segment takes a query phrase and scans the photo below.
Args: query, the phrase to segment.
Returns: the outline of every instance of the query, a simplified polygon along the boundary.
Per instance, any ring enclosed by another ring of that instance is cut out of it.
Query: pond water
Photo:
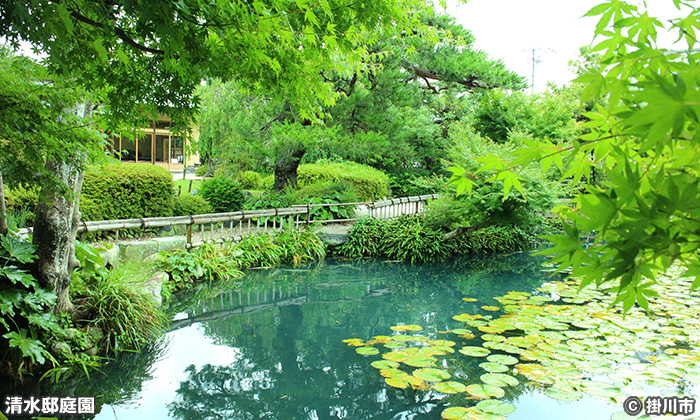
[[[451,318],[463,312],[489,314],[479,306],[499,304],[491,298],[513,291],[533,292],[544,283],[552,280],[542,266],[543,260],[524,253],[504,255],[475,256],[441,264],[414,265],[376,260],[349,261],[331,260],[309,267],[249,271],[243,288],[216,290],[216,285],[206,286],[182,296],[170,306],[174,315],[167,335],[146,352],[123,355],[102,369],[106,376],[94,373],[90,379],[62,384],[63,390],[38,392],[98,396],[97,419],[312,419],[440,419],[443,409],[456,405],[472,406],[477,402],[465,399],[466,394],[448,395],[432,391],[415,391],[390,388],[370,363],[378,358],[361,356],[341,340],[352,338],[369,339],[378,335],[392,335],[391,325],[421,324],[423,334],[443,337],[445,331],[465,325]],[[543,394],[542,388],[523,381],[517,386],[509,388],[503,399],[518,407],[508,420],[545,419],[606,419],[621,409],[586,395],[578,402],[560,402]],[[460,364],[464,382],[475,382],[484,371],[477,366],[480,361],[457,353],[447,356],[451,363]],[[462,301],[464,297],[478,298],[478,303]]]

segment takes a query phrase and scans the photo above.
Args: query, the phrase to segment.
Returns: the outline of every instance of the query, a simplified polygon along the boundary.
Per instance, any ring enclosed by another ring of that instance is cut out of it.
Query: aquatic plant
[[[453,316],[459,324],[449,331],[423,332],[420,325],[396,325],[393,335],[376,336],[366,341],[355,337],[343,341],[355,347],[358,354],[367,356],[380,355],[382,359],[371,363],[392,387],[413,389],[419,392],[431,390],[444,394],[462,393],[482,402],[468,407],[457,406],[446,409],[441,416],[445,419],[504,419],[516,407],[499,399],[511,394],[520,383],[524,383],[554,399],[574,402],[586,395],[618,405],[630,395],[639,395],[643,390],[640,384],[645,383],[676,395],[689,385],[700,385],[700,324],[697,315],[700,298],[698,293],[687,294],[689,279],[668,276],[656,279],[658,284],[649,287],[649,313],[637,307],[624,314],[610,306],[614,298],[590,287],[579,290],[580,281],[572,280],[547,283],[535,293],[511,292],[497,299],[501,306],[483,305],[470,298],[463,299],[471,304],[471,312]],[[624,418],[620,412],[612,418]],[[471,370],[477,362],[478,371]]]

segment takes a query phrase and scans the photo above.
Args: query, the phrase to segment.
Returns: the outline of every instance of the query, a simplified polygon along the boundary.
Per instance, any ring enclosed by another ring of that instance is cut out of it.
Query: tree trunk
[[[274,190],[281,191],[288,185],[293,188],[297,188],[297,169],[301,160],[305,153],[306,149],[287,149],[275,162],[274,172],[275,176]]]
[[[37,248],[38,259],[34,264],[33,273],[42,287],[50,288],[58,297],[53,311],[56,316],[64,312],[72,314],[75,310],[70,298],[71,272],[80,265],[75,256],[75,243],[81,214],[79,210],[79,197],[84,175],[82,171],[64,162],[58,162],[48,160],[45,168],[56,175],[66,188],[69,195],[65,195],[60,191],[42,188],[43,199],[40,199],[36,211],[36,216],[33,239],[33,243]]]
[[[75,309],[70,299],[71,274],[80,264],[75,255],[75,243],[81,215],[79,208],[79,200],[84,177],[84,171],[72,164],[48,157],[45,169],[54,175],[60,187],[44,186],[36,210],[33,243],[37,248],[37,259],[32,266],[32,273],[42,287],[50,289],[58,296],[53,312],[57,317],[62,313],[74,314]],[[92,111],[92,104],[89,102],[76,106],[74,112],[85,119],[90,118]],[[83,165],[86,157],[83,151],[80,161]]]
[[[7,215],[5,203],[4,187],[2,174],[2,170],[0,167],[0,236],[6,235],[8,231],[7,220]]]
[[[459,227],[454,230],[450,232],[445,234],[442,239],[443,242],[456,238],[464,234],[471,233],[481,229],[490,225],[487,223],[479,223],[475,225],[468,227]]]

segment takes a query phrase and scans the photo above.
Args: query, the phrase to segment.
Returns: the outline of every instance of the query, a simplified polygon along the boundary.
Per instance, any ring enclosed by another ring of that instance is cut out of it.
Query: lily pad
[[[442,419],[447,420],[459,420],[464,419],[467,413],[467,408],[463,407],[450,407],[443,411],[441,414]]]
[[[465,346],[460,349],[459,352],[468,356],[477,357],[483,357],[488,356],[491,352],[487,349],[482,347],[470,346]]]
[[[508,366],[499,363],[485,362],[484,362],[479,364],[480,367],[488,372],[492,373],[505,372],[509,370]]]
[[[398,368],[400,364],[398,362],[390,360],[379,360],[371,363],[371,366],[376,367],[374,368],[381,369]]]
[[[346,339],[341,341],[348,344],[348,346],[363,346],[365,345],[364,340],[358,338],[355,338],[351,339]]]
[[[485,384],[472,384],[472,385],[467,386],[466,392],[473,396],[480,399],[499,398],[503,397],[505,395],[505,391],[501,388],[496,386]]]
[[[413,372],[413,375],[422,379],[429,382],[438,382],[447,379],[451,377],[450,373],[444,370],[433,368],[425,368],[421,369],[418,369]]]
[[[507,415],[512,413],[516,411],[515,405],[498,400],[485,400],[487,401],[482,401],[477,404],[476,408],[488,413],[502,415]]]
[[[390,329],[394,331],[421,331],[424,329],[419,325],[398,325],[396,326],[391,326]]]
[[[361,355],[374,355],[379,354],[379,350],[377,348],[369,346],[362,346],[364,347],[360,347],[356,348],[356,352]]]
[[[483,334],[481,337],[482,340],[496,342],[502,342],[506,340],[506,338],[501,335],[489,334]]]
[[[409,387],[409,383],[402,378],[394,377],[387,377],[386,379],[385,377],[385,382],[390,386],[401,389]]]
[[[468,302],[476,302],[479,300],[474,298],[464,297],[466,298],[462,298],[463,301]]]
[[[487,373],[480,376],[481,381],[487,384],[496,386],[500,387],[511,386],[515,386],[519,384],[518,379],[512,376],[504,374],[498,373]]]
[[[434,359],[420,355],[415,355],[404,360],[401,362],[409,366],[421,368],[431,366],[434,364]]]
[[[513,365],[517,363],[518,363],[518,359],[512,356],[507,355],[493,354],[495,355],[490,355],[486,358],[489,362],[498,363],[505,365]]]
[[[408,373],[399,369],[393,368],[387,368],[379,370],[382,376],[390,378],[390,377],[399,378],[408,376]]]
[[[483,306],[481,307],[483,310],[490,311],[500,311],[501,309],[500,307],[492,306]]]
[[[559,388],[555,387],[549,387],[545,392],[546,395],[554,399],[562,401],[567,401],[571,402],[580,400],[584,396],[580,392],[573,390],[563,390]]]
[[[463,322],[467,322],[471,320],[479,319],[483,318],[483,316],[478,314],[474,315],[465,313],[459,315],[453,316],[453,319],[457,321]]]
[[[451,394],[462,393],[466,391],[467,387],[463,384],[458,382],[452,381],[447,381],[445,382],[439,382],[434,384],[433,387],[436,391],[447,394]]]
[[[392,341],[384,344],[385,347],[391,349],[401,349],[406,347],[407,346],[406,343],[402,342],[398,342]]]

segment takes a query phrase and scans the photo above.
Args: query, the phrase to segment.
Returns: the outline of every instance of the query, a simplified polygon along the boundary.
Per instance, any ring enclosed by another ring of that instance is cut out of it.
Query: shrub
[[[36,186],[30,186],[26,187],[21,184],[14,188],[5,188],[5,197],[6,211],[8,215],[8,224],[10,218],[16,221],[21,221],[21,223],[15,223],[16,227],[33,226],[36,206],[39,198],[40,188]]]
[[[261,188],[262,182],[262,177],[259,173],[252,171],[243,171],[238,174],[238,180],[242,188],[245,189],[257,190]]]
[[[430,176],[418,176],[414,174],[404,172],[390,175],[390,184],[392,195],[396,197],[415,196],[431,194],[437,194],[443,192],[448,181],[445,177],[434,174]]]
[[[240,186],[235,180],[228,178],[214,178],[204,182],[200,188],[200,193],[210,204],[215,212],[231,212],[240,210],[242,208],[245,198]]]
[[[130,163],[126,164],[115,163],[90,168],[86,170],[80,205],[84,220],[100,220],[123,219],[173,216],[173,181],[171,173],[164,168],[149,164]]]
[[[163,334],[167,320],[166,316],[151,294],[144,288],[139,279],[122,270],[110,270],[85,281],[85,291],[86,297],[80,302],[84,307],[89,308],[94,315],[93,324],[99,326],[106,334],[106,344],[109,349],[117,350],[128,349],[137,349]]]
[[[418,262],[422,263],[440,261],[444,261],[454,255],[455,247],[451,241],[446,242],[442,240],[444,233],[426,227],[420,216],[411,215],[398,218],[391,221],[380,242],[380,247],[386,258],[402,260],[412,263]]]
[[[183,194],[175,199],[174,208],[174,216],[182,216],[213,213],[213,207],[202,197],[197,195]]]
[[[389,177],[383,172],[368,166],[352,162],[329,162],[327,163],[304,164],[299,166],[298,171],[298,184],[300,188],[306,187],[321,182],[331,182],[346,181],[354,185],[356,189],[358,199],[369,201],[390,196],[389,181]]]
[[[355,222],[350,231],[346,242],[338,248],[338,254],[348,258],[355,258],[377,256],[382,255],[381,246],[381,242],[390,221],[370,218],[363,218]]]
[[[195,175],[199,177],[202,177],[207,174],[209,170],[209,166],[207,165],[202,165],[195,169]]]
[[[511,225],[507,226],[491,225],[476,231],[470,234],[464,235],[455,239],[455,244],[462,254],[471,253],[488,253],[511,252],[520,251],[528,249],[530,244],[530,239],[526,232],[516,226]]]

